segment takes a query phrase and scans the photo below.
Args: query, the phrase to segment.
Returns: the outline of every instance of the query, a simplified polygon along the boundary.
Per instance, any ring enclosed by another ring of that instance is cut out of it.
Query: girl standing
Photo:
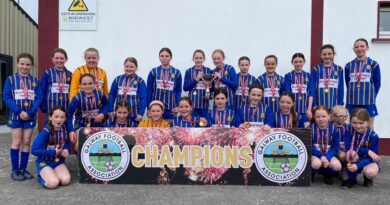
[[[249,94],[249,88],[250,88],[252,84],[258,83],[256,78],[255,77],[248,73],[250,65],[250,60],[247,56],[243,56],[239,58],[238,63],[240,70],[240,71],[237,75],[239,80],[239,84],[237,89],[235,90],[234,103],[235,107],[234,107],[237,112],[239,108],[240,108],[246,104],[250,103]]]

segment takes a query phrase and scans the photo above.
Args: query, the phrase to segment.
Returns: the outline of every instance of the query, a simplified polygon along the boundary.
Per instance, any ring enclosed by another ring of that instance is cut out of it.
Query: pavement
[[[390,174],[388,171],[390,168],[390,157],[382,157],[382,169],[380,174],[374,182],[374,186],[370,188],[366,188],[362,186],[362,177],[359,178],[359,184],[352,189],[346,190],[339,188],[340,181],[335,179],[335,185],[325,185],[322,181],[321,176],[316,176],[315,181],[310,187],[284,187],[262,186],[220,185],[122,185],[82,184],[78,183],[77,164],[77,160],[75,156],[71,157],[66,161],[72,175],[72,183],[68,186],[59,188],[55,190],[48,190],[41,187],[36,180],[35,169],[35,157],[31,155],[28,170],[35,175],[33,180],[18,182],[11,180],[10,173],[9,149],[11,142],[10,130],[4,126],[0,126],[0,204],[21,204],[25,205],[34,204],[113,204],[199,204],[290,204],[390,204]],[[33,136],[36,136],[37,132],[36,130]]]

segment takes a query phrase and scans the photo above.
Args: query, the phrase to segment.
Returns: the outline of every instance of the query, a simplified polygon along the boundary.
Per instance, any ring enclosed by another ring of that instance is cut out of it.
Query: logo
[[[116,133],[107,131],[103,131],[94,134],[86,140],[82,148],[81,152],[81,156],[82,164],[87,173],[93,177],[100,180],[105,181],[110,181],[115,179],[121,176],[126,170],[129,164],[130,156],[130,152],[128,147],[124,139]]]
[[[73,0],[73,1],[69,8],[68,7],[68,11],[88,11],[88,9],[85,3],[84,4],[84,0]]]
[[[292,181],[298,178],[304,171],[308,160],[307,156],[307,152],[306,148],[304,144],[299,138],[294,135],[290,133],[284,132],[277,132],[268,135],[261,140],[257,145],[255,149],[255,163],[258,170],[263,177],[270,181],[277,183],[287,183]]]

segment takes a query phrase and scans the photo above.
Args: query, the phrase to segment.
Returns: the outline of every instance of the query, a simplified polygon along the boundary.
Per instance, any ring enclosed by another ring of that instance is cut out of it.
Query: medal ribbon
[[[356,156],[361,146],[363,145],[367,131],[367,128],[366,130],[362,136],[360,142],[358,143],[358,147],[355,153],[353,155],[352,152],[353,151],[355,142],[354,143],[356,136],[356,131],[354,131],[354,132],[351,143],[350,148],[350,155],[349,157],[350,161],[354,161],[353,160]]]
[[[317,127],[317,143],[318,143],[320,147],[320,152],[321,150],[322,154],[325,154],[326,153],[329,137],[328,138],[329,134],[329,126],[327,126],[325,134],[325,136],[321,137],[320,138],[320,130],[318,126]],[[321,143],[319,143],[320,139],[321,138]]]
[[[127,99],[127,94],[130,89],[132,86],[134,80],[134,76],[133,79],[131,75],[129,78],[130,78],[130,82],[128,82],[128,79],[126,75],[125,78],[122,83],[122,89],[124,97],[125,102]]]
[[[91,123],[92,113],[87,111],[89,111],[89,109],[88,105],[89,103],[91,107],[90,111],[91,109],[91,111],[94,110],[96,102],[95,100],[95,96],[93,94],[91,98],[91,103],[90,103],[89,102],[89,98],[86,96],[84,97],[85,101],[87,116],[88,123]]]
[[[26,85],[23,80],[23,78],[19,73],[20,87],[22,88],[24,95],[25,99],[28,100],[29,92],[28,94],[28,89]],[[28,85],[30,85],[31,84],[29,74],[27,77],[27,81],[26,79]]]
[[[215,71],[216,73],[218,69],[219,71],[220,75],[221,73],[221,78],[223,77],[224,73],[224,66],[226,65],[222,64],[221,66],[216,68]],[[216,82],[216,88],[220,88],[221,87],[221,83],[220,79],[217,79]]]
[[[298,77],[298,73],[294,71],[294,73],[295,83],[296,83],[299,95],[302,95],[303,86],[304,82],[304,74],[302,71],[301,76],[300,80]]]
[[[287,123],[289,123],[285,125],[287,126],[284,126],[284,120],[283,115],[284,114],[280,113],[280,117],[281,121],[280,119],[281,124],[281,128],[292,128],[292,116],[293,115],[289,114],[289,119]]]
[[[242,99],[244,100],[246,98],[245,94],[246,88],[248,84],[248,80],[249,76],[248,77],[244,82],[244,78],[245,78],[241,73],[240,77],[239,84],[241,88],[242,94]]]
[[[171,67],[169,67],[167,68],[168,72],[167,75],[163,75],[165,74],[164,69],[166,68],[161,67],[161,70],[160,75],[163,80],[163,86],[165,90],[168,86],[168,81],[170,77],[171,71]]]
[[[327,67],[323,66],[324,80],[325,89],[329,89],[329,85],[333,66],[330,66],[328,72],[326,72],[326,68]]]
[[[245,121],[254,122],[254,117],[256,114],[258,110],[258,104],[254,109],[250,119]],[[250,111],[251,107],[252,106],[248,105],[248,115],[250,115]]]
[[[221,121],[219,117],[219,112],[217,109],[216,112],[215,118],[217,125],[218,123],[218,127],[223,127],[221,126],[226,124],[225,123],[226,111],[226,107],[224,110],[223,117],[222,115],[222,119]],[[222,124],[222,120],[225,122]]]
[[[356,58],[355,61],[354,70],[355,78],[358,84],[360,84],[361,79],[362,75],[363,69],[367,63],[367,57],[365,60],[360,63],[359,69],[359,73],[357,73],[358,68],[357,63],[358,60]]]
[[[275,89],[276,85],[275,83],[276,79],[276,76],[268,76],[268,73],[266,76],[267,83],[270,87],[271,89],[271,93],[273,97],[276,95],[276,87]]]

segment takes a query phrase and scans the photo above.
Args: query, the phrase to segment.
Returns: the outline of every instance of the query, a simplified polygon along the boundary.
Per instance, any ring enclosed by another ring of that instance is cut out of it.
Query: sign
[[[59,30],[97,30],[97,0],[59,0]]]
[[[269,131],[265,131],[260,128],[251,128],[249,132],[243,134],[238,128],[85,128],[80,131],[79,142],[79,183],[149,184],[218,184],[300,186],[309,186],[311,182],[311,170],[310,166],[311,146],[310,129],[273,129]]]

